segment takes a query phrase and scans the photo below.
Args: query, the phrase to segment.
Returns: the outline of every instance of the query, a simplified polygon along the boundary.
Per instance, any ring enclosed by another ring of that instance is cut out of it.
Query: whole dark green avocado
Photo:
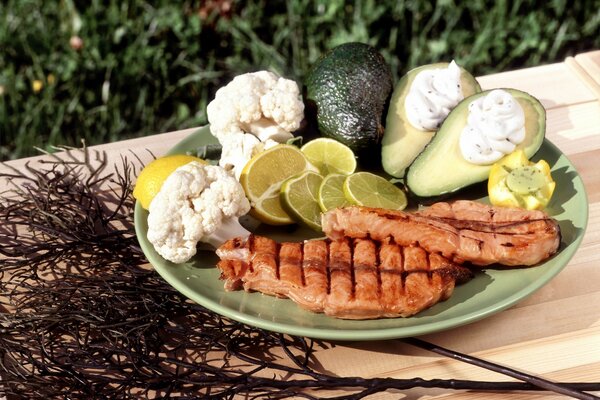
[[[309,72],[306,81],[308,105],[315,107],[318,126],[321,135],[333,138],[347,145],[360,157],[371,156],[375,157],[384,131],[382,124],[382,115],[393,87],[392,76],[389,66],[377,49],[367,44],[353,42],[340,45],[330,50],[320,58]]]

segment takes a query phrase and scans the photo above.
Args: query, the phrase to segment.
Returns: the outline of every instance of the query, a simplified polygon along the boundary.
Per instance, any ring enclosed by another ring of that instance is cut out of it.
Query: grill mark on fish
[[[280,270],[280,256],[281,244],[277,242],[275,242],[276,249],[275,254],[275,269],[276,277],[279,281],[281,279]]]
[[[428,281],[431,284],[433,284],[434,279],[434,275],[432,271],[431,270],[431,261],[430,254],[426,252],[425,255],[427,262],[426,264],[428,268],[424,270],[426,271],[426,277]],[[417,271],[418,271],[418,269],[414,270]]]
[[[254,241],[255,236],[254,235],[250,235],[247,240],[248,240],[248,248],[250,256],[250,260],[248,264],[248,268],[250,272],[254,272],[253,263],[253,259],[252,255],[255,254],[255,250]]]
[[[352,240],[352,244],[350,247],[350,272],[351,284],[350,299],[353,300],[355,299],[356,280],[355,276],[354,247],[355,249],[356,240]]]
[[[304,252],[302,248],[301,247],[300,254],[300,264],[299,264],[301,275],[302,287],[305,287],[306,285],[306,278],[304,268]]]
[[[386,317],[410,316],[449,296],[460,276],[470,277],[470,271],[449,261],[438,255],[429,255],[420,247],[405,248],[389,242],[381,243],[366,239],[312,240],[299,243],[276,243],[270,239],[251,235],[248,241],[238,242],[231,240],[217,250],[220,260],[218,265],[227,290],[244,289],[248,291],[258,291],[280,297],[288,297],[306,309],[345,319],[364,319]],[[306,276],[305,286],[300,276],[303,270]],[[245,265],[245,269],[234,267],[235,264]],[[254,266],[253,271],[248,267],[251,262]],[[280,271],[277,277],[276,268]]]
[[[326,277],[327,287],[326,292],[328,296],[331,292],[331,270],[330,272],[331,259],[330,242],[326,240],[327,261],[325,265],[326,267]]]
[[[382,291],[381,282],[381,275],[380,256],[380,252],[381,248],[379,242],[373,242],[375,247],[375,266],[376,270],[377,286],[377,296],[380,300],[381,298]]]

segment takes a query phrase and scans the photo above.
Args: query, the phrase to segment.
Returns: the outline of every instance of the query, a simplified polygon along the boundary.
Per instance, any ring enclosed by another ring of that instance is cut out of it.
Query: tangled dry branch
[[[0,304],[4,309],[0,316],[0,394],[23,399],[70,398],[197,398],[201,396],[227,398],[242,395],[252,398],[285,398],[293,395],[311,399],[322,398],[324,389],[343,389],[349,399],[357,399],[376,392],[423,387],[494,390],[535,389],[531,384],[516,382],[481,382],[454,380],[388,379],[332,376],[319,370],[312,357],[315,349],[330,344],[260,330],[226,319],[186,299],[149,268],[135,237],[131,188],[137,165],[123,157],[118,165],[109,167],[106,154],[84,149],[63,149],[59,156],[48,156],[45,161],[17,170],[5,165],[0,177],[4,190],[0,195]]]

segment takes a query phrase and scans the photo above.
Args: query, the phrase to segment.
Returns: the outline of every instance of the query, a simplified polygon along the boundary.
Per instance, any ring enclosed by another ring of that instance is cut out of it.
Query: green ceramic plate
[[[569,160],[551,142],[545,141],[536,157],[546,159],[552,167],[552,174],[557,183],[556,193],[547,211],[559,221],[562,232],[562,241],[559,253],[546,262],[536,267],[524,269],[490,270],[476,274],[474,279],[456,288],[450,299],[410,318],[383,319],[360,321],[341,320],[303,310],[290,300],[274,298],[260,293],[226,292],[215,265],[218,260],[214,253],[209,251],[201,252],[187,264],[176,265],[166,261],[157,254],[147,239],[147,212],[137,204],[135,211],[135,226],[138,239],[147,258],[162,277],[181,293],[212,311],[241,322],[265,329],[294,335],[333,340],[374,340],[406,337],[439,331],[476,321],[510,307],[543,286],[565,267],[576,251],[583,237],[588,218],[588,204],[582,180]],[[208,129],[204,127],[190,135],[174,147],[169,153],[195,152],[198,146],[215,142]],[[267,235],[279,240],[298,240],[308,237],[308,231],[264,227],[258,233]],[[484,191],[481,187],[463,195],[487,201],[487,197],[482,197]]]

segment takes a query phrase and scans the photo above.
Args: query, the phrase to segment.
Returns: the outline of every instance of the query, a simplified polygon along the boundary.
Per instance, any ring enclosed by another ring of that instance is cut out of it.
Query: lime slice
[[[348,206],[352,204],[346,197],[343,189],[343,185],[348,175],[338,174],[328,174],[323,180],[319,188],[318,197],[318,201],[322,211],[325,212],[331,209]]]
[[[280,196],[283,207],[298,222],[308,227],[317,231],[321,231],[321,209],[318,200],[318,193],[323,177],[318,173],[311,171],[307,171],[297,176],[289,179],[284,182],[281,188]]]
[[[357,163],[356,158],[352,150],[345,145],[333,139],[327,138],[318,138],[308,142],[300,148],[307,158],[319,171],[324,176],[332,173],[349,175],[355,171]]]
[[[283,182],[292,177],[314,169],[302,152],[295,146],[279,144],[252,157],[245,166],[240,177],[240,182],[252,206],[251,215],[263,222],[272,225],[282,225],[295,223],[286,211],[282,208],[279,196]]]
[[[405,208],[407,204],[406,194],[399,188],[384,178],[380,176],[367,172],[358,172],[347,177],[343,185],[343,190],[346,198],[354,204],[363,206],[388,209],[401,210]]]

